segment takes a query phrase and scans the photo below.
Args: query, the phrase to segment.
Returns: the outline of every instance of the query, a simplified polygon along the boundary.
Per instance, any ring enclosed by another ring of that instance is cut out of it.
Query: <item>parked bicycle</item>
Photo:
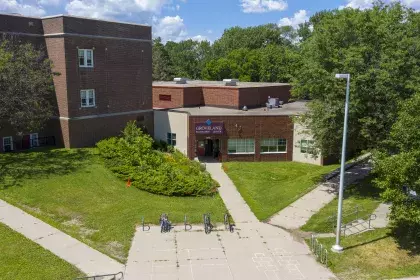
[[[231,215],[227,213],[224,216],[224,221],[225,229],[231,231],[229,232],[233,232],[234,230],[234,225],[235,227],[234,223],[232,223]]]
[[[170,222],[167,214],[162,214],[160,218],[160,219],[161,233],[163,233],[170,232],[170,231],[172,228],[171,222]]]
[[[204,214],[203,217],[205,233],[208,234],[210,234],[214,226],[211,223],[211,221],[210,214]]]

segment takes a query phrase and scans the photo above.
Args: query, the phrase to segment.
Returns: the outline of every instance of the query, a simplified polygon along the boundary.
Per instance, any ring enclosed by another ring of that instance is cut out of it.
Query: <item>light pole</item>
[[[345,104],[344,128],[343,132],[342,153],[341,160],[340,181],[339,190],[338,211],[337,215],[336,238],[336,244],[332,246],[331,250],[338,253],[343,251],[343,247],[340,244],[341,227],[342,213],[343,194],[344,188],[345,164],[345,160],[347,128],[348,117],[349,105],[349,101],[350,79],[350,74],[336,74],[335,78],[342,79],[347,79],[346,97]]]

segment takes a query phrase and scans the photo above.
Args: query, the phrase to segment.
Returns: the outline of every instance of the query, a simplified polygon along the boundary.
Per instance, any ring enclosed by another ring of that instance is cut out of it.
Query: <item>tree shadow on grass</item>
[[[0,190],[7,189],[13,187],[18,187],[22,186],[22,180],[27,179],[36,179],[47,178],[52,175],[65,175],[73,172],[85,166],[90,162],[89,157],[91,153],[85,149],[74,149],[70,150],[62,149],[41,149],[37,150],[34,150],[16,153],[11,153],[0,155]]]
[[[420,255],[420,227],[411,225],[396,225],[392,228],[391,235],[395,240],[398,244],[400,249],[408,250],[411,256],[416,256]]]

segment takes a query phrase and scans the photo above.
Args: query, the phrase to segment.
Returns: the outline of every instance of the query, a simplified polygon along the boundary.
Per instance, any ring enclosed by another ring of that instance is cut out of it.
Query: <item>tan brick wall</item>
[[[206,139],[206,136],[195,134],[195,123],[199,123],[204,122],[209,119],[214,122],[224,122],[224,126],[225,130],[223,135],[219,136],[213,136],[214,139],[220,139],[222,143],[221,153],[223,161],[230,161],[234,160],[243,161],[291,161],[293,153],[293,124],[291,118],[287,116],[202,116],[198,117],[194,116],[190,116],[189,121],[189,149],[188,156],[193,159],[196,155],[196,139]],[[249,155],[228,155],[227,150],[227,139],[236,139],[240,138],[245,139],[255,139],[255,154]],[[260,154],[260,140],[266,138],[281,138],[287,140],[287,153],[281,154]]]
[[[203,87],[203,96],[205,106],[224,107],[231,107],[238,108],[239,95],[238,94],[238,88],[224,87]]]

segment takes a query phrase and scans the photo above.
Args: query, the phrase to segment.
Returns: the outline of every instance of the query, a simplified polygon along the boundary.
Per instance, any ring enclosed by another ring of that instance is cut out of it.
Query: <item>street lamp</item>
[[[346,94],[345,107],[344,128],[343,132],[342,153],[341,159],[340,182],[339,189],[338,212],[337,216],[336,237],[336,244],[332,246],[331,250],[338,253],[343,251],[343,247],[340,244],[341,227],[342,213],[343,194],[344,188],[345,164],[346,141],[347,131],[348,114],[349,108],[349,101],[350,79],[350,74],[336,74],[335,77],[339,79],[347,79],[347,85]]]

